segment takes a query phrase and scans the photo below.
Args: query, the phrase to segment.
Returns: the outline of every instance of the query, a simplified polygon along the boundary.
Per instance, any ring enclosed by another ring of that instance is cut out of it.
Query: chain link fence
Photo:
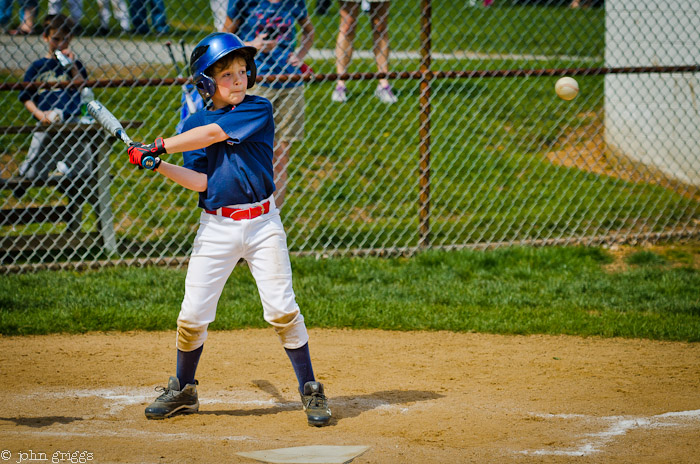
[[[393,0],[389,3],[284,0],[280,3],[306,9],[308,21],[296,17],[296,47],[301,50],[309,33],[306,22],[314,26],[303,75],[259,75],[259,82],[304,81],[304,138],[291,144],[283,217],[291,252],[323,256],[339,254],[411,254],[420,249],[495,246],[502,244],[588,244],[698,237],[700,216],[700,117],[698,97],[700,86],[700,4],[697,0],[651,1],[468,0]],[[184,78],[177,73],[197,42],[216,29],[244,27],[244,8],[277,7],[277,2],[254,0],[145,0],[91,2],[42,0],[35,9],[5,0],[0,77],[0,204],[0,246],[3,272],[62,267],[96,267],[125,263],[184,263],[198,224],[197,196],[161,176],[128,165],[125,147],[81,115],[47,124],[38,123],[19,96],[70,91],[78,101],[81,89],[90,88],[98,100],[122,120],[131,139],[150,142],[156,137],[174,135],[181,113]],[[50,37],[19,32],[35,17],[35,33],[46,14],[61,11],[79,24],[69,47],[86,68],[87,77],[69,81],[49,72],[25,83],[25,73],[35,60],[48,56]],[[571,101],[560,100],[553,91],[556,80],[565,75],[576,78],[581,93]],[[339,80],[345,83],[344,102],[336,93]],[[382,51],[384,38],[391,49],[387,61]],[[181,154],[172,154],[166,160],[182,164]],[[388,79],[392,94],[383,93],[383,79]]]

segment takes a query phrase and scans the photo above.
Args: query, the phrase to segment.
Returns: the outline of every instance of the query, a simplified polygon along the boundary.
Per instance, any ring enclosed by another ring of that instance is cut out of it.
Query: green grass
[[[700,257],[699,243],[675,247],[666,253],[633,250],[628,256],[651,253],[664,259],[626,259],[616,258],[604,249],[577,247],[527,248],[515,247],[484,251],[429,251],[410,258],[353,258],[321,259],[293,257],[294,283],[298,301],[310,327],[367,329],[472,331],[508,334],[566,334],[586,336],[627,337],[700,342],[700,274],[697,265],[685,264]],[[90,272],[41,272],[36,274],[4,276],[0,283],[0,333],[4,335],[123,330],[173,330],[184,288],[185,270],[151,268],[113,268]],[[246,266],[237,266],[225,288],[212,329],[223,330],[266,326],[254,282]]]

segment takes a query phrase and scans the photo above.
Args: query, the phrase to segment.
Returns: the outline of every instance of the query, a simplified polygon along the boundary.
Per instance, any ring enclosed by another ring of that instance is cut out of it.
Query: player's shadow
[[[42,417],[16,417],[12,418],[8,417],[0,417],[0,421],[14,422],[18,426],[25,426],[34,428],[38,428],[50,426],[54,424],[68,424],[75,421],[81,421],[84,419],[80,417],[50,416],[44,416]]]
[[[335,425],[339,420],[356,417],[367,411],[380,408],[391,408],[400,405],[408,405],[415,402],[435,400],[444,397],[444,395],[429,391],[411,390],[385,390],[363,395],[343,396],[329,396],[329,402],[333,415],[330,425]],[[208,410],[200,408],[199,415],[258,416],[277,414],[282,412],[302,410],[300,400],[291,402],[282,396],[277,388],[268,381],[264,380],[254,380],[253,384],[274,399],[275,403],[269,407],[249,409],[230,409]]]

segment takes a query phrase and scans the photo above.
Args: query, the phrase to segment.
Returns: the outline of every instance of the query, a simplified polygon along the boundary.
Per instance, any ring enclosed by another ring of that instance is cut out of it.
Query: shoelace
[[[158,400],[175,397],[174,393],[178,393],[174,390],[172,390],[167,387],[160,386],[156,386],[154,391],[161,392],[163,393],[158,397]]]
[[[307,402],[307,409],[310,405],[311,406],[312,401],[314,407],[326,407],[326,404],[327,400],[325,396],[319,393],[315,393],[311,395],[310,396]]]

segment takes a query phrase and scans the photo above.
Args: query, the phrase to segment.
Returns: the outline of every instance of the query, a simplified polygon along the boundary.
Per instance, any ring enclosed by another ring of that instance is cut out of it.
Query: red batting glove
[[[163,137],[159,137],[151,144],[147,145],[137,142],[129,146],[127,150],[130,163],[146,169],[153,170],[157,169],[161,162],[159,155],[167,153],[164,147]]]

